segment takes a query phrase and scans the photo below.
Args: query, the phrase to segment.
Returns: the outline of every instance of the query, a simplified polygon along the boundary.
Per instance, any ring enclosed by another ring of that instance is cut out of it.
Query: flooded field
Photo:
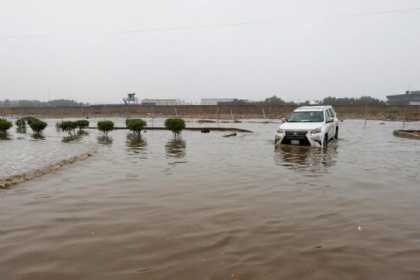
[[[96,144],[89,138],[84,138],[69,144],[63,144],[62,141],[63,134],[56,131],[55,124],[58,120],[48,120],[48,126],[42,134],[43,137],[32,137],[32,130],[28,127],[25,133],[17,133],[15,127],[9,130],[8,140],[0,140],[0,151],[2,158],[0,162],[0,178],[27,172],[35,168],[39,168],[59,160],[80,154],[89,151]]]
[[[420,279],[420,141],[393,137],[392,130],[401,128],[401,123],[364,122],[355,120],[342,123],[339,142],[330,144],[327,150],[292,146],[274,149],[273,140],[277,124],[246,123],[221,125],[250,129],[255,132],[225,139],[220,131],[207,134],[185,131],[181,140],[175,141],[170,133],[165,131],[148,131],[141,141],[131,141],[124,130],[111,132],[112,143],[104,144],[98,143],[96,131],[90,131],[90,135],[79,142],[64,144],[51,121],[44,140],[34,140],[27,136],[11,135],[12,140],[0,141],[0,177],[22,172],[62,158],[84,152],[94,145],[98,151],[93,157],[63,170],[5,190],[0,190],[0,279],[330,279]],[[410,123],[407,128],[420,129],[420,123]],[[186,126],[200,126],[196,122]]]

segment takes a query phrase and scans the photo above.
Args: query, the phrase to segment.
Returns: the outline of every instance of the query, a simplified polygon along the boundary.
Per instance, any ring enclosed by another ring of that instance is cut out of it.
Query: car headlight
[[[277,133],[280,134],[284,134],[285,132],[285,130],[283,129],[277,129]]]
[[[311,130],[311,134],[317,134],[321,133],[321,128],[318,128]]]

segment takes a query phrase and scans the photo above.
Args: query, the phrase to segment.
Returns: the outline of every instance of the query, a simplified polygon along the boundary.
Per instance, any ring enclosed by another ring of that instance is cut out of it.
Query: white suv
[[[334,110],[331,106],[306,106],[304,107],[299,107],[289,114],[286,122],[280,125],[276,131],[275,140],[275,145],[284,144],[309,145],[311,146],[326,147],[331,139],[338,139],[339,123]]]

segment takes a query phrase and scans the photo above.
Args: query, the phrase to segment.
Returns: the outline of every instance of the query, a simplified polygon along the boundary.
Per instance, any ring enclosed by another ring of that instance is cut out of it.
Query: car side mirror
[[[334,118],[331,118],[331,117],[327,119],[327,123],[330,123],[334,121]]]

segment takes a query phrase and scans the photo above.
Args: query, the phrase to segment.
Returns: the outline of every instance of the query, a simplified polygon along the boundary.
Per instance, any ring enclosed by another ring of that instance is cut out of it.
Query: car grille
[[[311,145],[306,136],[307,132],[308,131],[296,130],[286,130],[285,135],[285,136],[282,141],[283,144],[291,144],[291,141],[294,140],[299,140],[300,144],[303,145]]]
[[[306,137],[307,131],[301,131],[291,130],[287,130],[286,133],[285,137],[290,139],[293,140],[301,140],[306,139]]]

